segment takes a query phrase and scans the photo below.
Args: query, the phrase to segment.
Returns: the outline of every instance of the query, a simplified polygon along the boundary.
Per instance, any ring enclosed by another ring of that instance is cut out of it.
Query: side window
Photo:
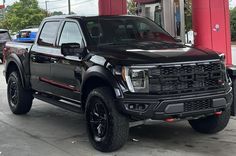
[[[144,23],[140,23],[139,26],[139,31],[142,32],[146,31],[150,31],[150,27],[148,25]]]
[[[60,46],[64,43],[79,43],[82,47],[82,36],[80,32],[79,27],[75,22],[66,22],[64,25],[61,35],[59,43],[59,47]]]
[[[38,41],[38,44],[44,46],[53,46],[54,43],[56,38],[58,28],[60,23],[57,21],[53,21],[51,22],[46,22],[43,27],[40,34]]]

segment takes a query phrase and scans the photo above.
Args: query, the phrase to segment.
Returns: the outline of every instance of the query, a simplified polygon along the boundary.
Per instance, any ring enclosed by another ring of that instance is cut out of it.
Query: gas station
[[[85,126],[84,119],[85,117],[52,107],[41,101],[36,99],[34,108],[29,115],[17,118],[11,114],[7,106],[3,105],[0,106],[0,128],[2,135],[0,143],[0,155],[38,155],[101,155],[89,145],[89,139],[85,136],[88,132]],[[236,151],[235,145],[236,117],[231,117],[229,126],[226,130],[218,134],[209,136],[196,133],[180,119],[177,125],[173,120],[165,120],[158,122],[151,120],[136,122],[134,117],[134,122],[130,124],[130,136],[128,140],[127,148],[118,151],[111,155],[160,155],[166,156],[171,155],[222,155],[229,156],[233,155]],[[236,65],[233,61],[233,57],[231,47],[230,20],[229,9],[229,0],[192,0],[192,31],[194,41],[192,45],[186,45],[207,51],[213,51],[224,54],[227,66],[228,73],[232,80],[233,90],[234,95],[236,91]],[[136,4],[136,15],[149,18],[159,25],[178,41],[186,44],[185,11],[186,0],[134,0]],[[81,3],[77,14],[81,16],[125,15],[129,14],[127,6],[128,0],[89,0],[85,3]],[[0,103],[7,103],[7,98],[6,93],[7,87],[5,81],[0,81],[0,86],[4,86],[0,90]],[[236,100],[233,101],[231,112],[231,116],[236,116]],[[220,116],[222,112],[218,111],[213,116]],[[58,86],[71,89],[67,85]],[[57,84],[52,81],[48,81],[52,84]],[[225,66],[221,71],[226,71]],[[1,4],[0,6],[0,16],[1,14]],[[3,70],[0,65],[0,71]],[[217,92],[211,92],[212,95]],[[169,124],[168,122],[173,122],[173,124]],[[223,63],[224,56],[221,60]],[[176,104],[181,106],[181,103]]]
[[[2,144],[10,148],[6,150],[1,149],[2,145],[0,143],[0,155],[9,151],[21,155],[26,155],[24,152],[32,151],[41,155],[48,155],[53,152],[56,155],[63,155],[67,154],[82,155],[87,154],[93,155],[97,153],[86,144],[90,141],[83,137],[88,131],[83,125],[84,118],[80,118],[77,114],[69,114],[68,112],[42,105],[42,101],[36,101],[36,107],[34,107],[33,113],[27,116],[20,118],[14,118],[8,109],[0,107],[0,122],[1,132],[3,135]],[[207,51],[213,51],[224,54],[227,66],[228,73],[232,80],[233,90],[234,95],[236,91],[236,65],[233,61],[231,46],[230,21],[229,8],[229,0],[134,0],[136,3],[136,15],[149,18],[164,29],[177,40],[186,45],[185,12],[185,5],[186,1],[192,1],[192,32],[194,40],[190,46]],[[152,121],[146,121],[151,123],[150,124],[145,121],[138,121],[128,125],[132,127],[128,146],[131,148],[125,148],[121,151],[118,151],[118,155],[146,155],[150,154],[155,155],[161,153],[161,155],[213,155],[217,153],[220,155],[230,155],[235,153],[235,137],[234,133],[236,129],[236,118],[232,117],[229,128],[224,132],[208,137],[204,135],[197,135],[191,130],[180,120],[179,125],[173,124],[171,128],[168,122],[174,122],[178,117],[175,116],[160,123]],[[127,2],[130,0],[90,0],[85,3],[80,3],[80,8],[77,13],[81,16],[85,15],[124,15],[128,14]],[[0,93],[3,95],[0,103],[7,103],[7,97],[5,96],[6,88],[5,81],[0,81],[1,86],[5,86],[5,89],[0,89]],[[44,81],[68,90],[73,87],[42,78]],[[231,116],[236,116],[236,100],[233,101],[231,112]],[[221,58],[221,69],[224,73],[222,77],[226,78],[226,69],[223,64],[224,57]],[[213,114],[217,117],[222,115],[222,110]],[[18,153],[18,149],[25,149],[26,147],[30,149],[22,150],[24,154]],[[40,148],[32,148],[31,145],[37,146]],[[95,33],[94,38],[101,35]],[[177,103],[175,107],[182,105],[181,103]],[[198,99],[202,98],[203,94],[199,95]],[[175,105],[174,100],[168,100]],[[56,67],[55,60],[52,66]],[[142,124],[147,124],[142,127],[138,127]],[[207,74],[211,77],[209,69]],[[194,54],[189,57],[194,59]],[[217,104],[221,104],[221,98]],[[78,124],[78,118],[82,122]],[[19,140],[19,146],[15,144]],[[216,92],[209,91],[214,95]],[[76,70],[73,72],[78,75]],[[230,79],[227,83],[231,84]],[[69,67],[67,63],[65,67]],[[34,113],[38,113],[34,117]],[[184,56],[180,55],[181,59]],[[230,110],[228,114],[230,117]],[[25,142],[22,143],[23,138]],[[73,88],[74,91],[78,91]],[[123,74],[123,69],[121,75]]]

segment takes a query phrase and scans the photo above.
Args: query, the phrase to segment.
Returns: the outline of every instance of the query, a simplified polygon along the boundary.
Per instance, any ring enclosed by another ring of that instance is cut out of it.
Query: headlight
[[[132,93],[133,92],[148,93],[149,91],[149,82],[148,69],[130,69],[126,67],[124,67],[122,73],[123,78],[127,83],[129,89]]]

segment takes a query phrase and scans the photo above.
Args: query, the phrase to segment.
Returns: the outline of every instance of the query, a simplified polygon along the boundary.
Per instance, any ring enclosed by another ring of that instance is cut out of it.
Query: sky
[[[81,12],[86,11],[86,12],[90,10],[92,11],[93,10],[97,7],[94,1],[98,1],[96,0],[71,0],[71,10],[76,13],[79,13],[81,10]],[[46,0],[47,1],[52,1],[47,3],[48,5],[48,9],[50,12],[57,11],[61,11],[65,13],[68,13],[68,0]],[[38,0],[39,4],[41,8],[45,9],[45,0],[40,0]],[[7,5],[10,5],[17,1],[18,0],[5,0]],[[232,0],[230,5],[231,9],[232,7],[236,7],[236,0]],[[89,8],[85,7],[80,7],[85,4],[89,4]],[[4,0],[0,0],[0,5],[3,1]]]
[[[79,13],[79,11],[87,10],[85,11],[93,10],[98,6],[93,2],[98,0],[71,0],[71,11],[77,13]],[[55,11],[61,11],[67,14],[68,12],[68,0],[46,0],[47,2],[48,7],[48,11],[52,12]],[[45,4],[45,0],[39,0],[38,0],[39,4],[40,7],[44,9],[46,8]],[[17,1],[18,0],[4,0],[6,1],[6,5],[10,5]],[[80,7],[85,4],[88,4],[89,8],[89,9],[86,7]],[[1,4],[3,0],[0,0],[0,4]]]
[[[231,8],[236,7],[236,0],[232,0],[230,4],[230,7],[233,7]]]

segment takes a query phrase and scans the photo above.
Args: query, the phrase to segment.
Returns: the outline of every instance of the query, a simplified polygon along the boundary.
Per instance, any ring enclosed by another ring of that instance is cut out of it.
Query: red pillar
[[[195,47],[203,49],[211,49],[218,52],[223,53],[226,55],[226,60],[228,65],[232,64],[231,44],[230,29],[229,3],[229,0],[194,0],[192,1],[193,15],[193,30],[195,33]]]
[[[99,15],[122,15],[127,14],[127,1],[125,0],[99,0]]]

